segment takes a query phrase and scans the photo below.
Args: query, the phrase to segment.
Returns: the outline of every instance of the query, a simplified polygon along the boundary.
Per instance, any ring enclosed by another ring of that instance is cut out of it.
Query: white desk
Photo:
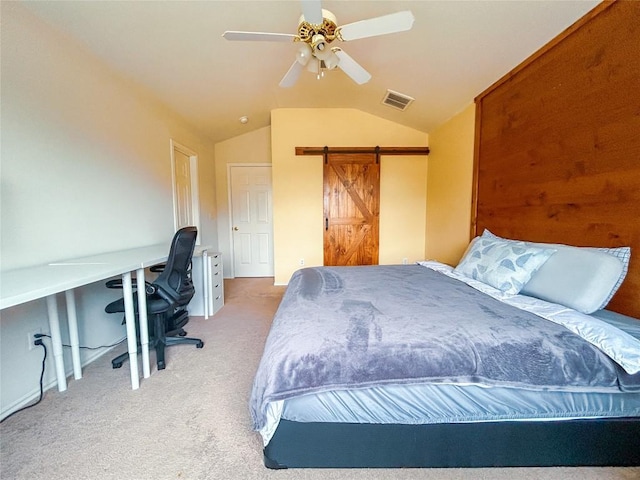
[[[137,355],[137,341],[131,272],[136,271],[136,279],[140,320],[140,336],[143,377],[147,379],[150,375],[148,328],[146,314],[145,268],[167,261],[170,244],[155,245],[54,262],[49,264],[8,271],[0,272],[0,310],[42,298],[46,298],[57,381],[59,391],[65,391],[67,386],[56,297],[57,293],[65,292],[70,343],[72,356],[74,379],[82,378],[74,289],[92,283],[104,280],[118,275],[122,275],[128,350],[130,365],[132,389],[139,389],[139,377]],[[206,255],[208,247],[197,246],[193,255]]]
[[[131,274],[135,270],[138,288],[138,299],[143,322],[140,322],[143,363],[143,374],[146,379],[150,376],[146,314],[146,302],[144,276],[144,269],[149,266],[166,261],[170,244],[162,244],[55,262],[49,264],[14,270],[0,273],[0,309],[9,308],[13,306],[42,298],[46,298],[53,353],[59,392],[67,389],[56,297],[57,293],[65,292],[69,328],[69,332],[75,379],[81,378],[81,371],[75,299],[73,290],[78,287],[110,278],[122,274],[128,347],[130,360],[132,389],[139,388],[136,332]]]

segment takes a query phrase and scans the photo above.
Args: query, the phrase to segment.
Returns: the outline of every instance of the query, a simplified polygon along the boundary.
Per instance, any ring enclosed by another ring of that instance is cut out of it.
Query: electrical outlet
[[[36,339],[35,336],[37,334],[42,334],[42,329],[38,328],[36,329],[28,332],[27,337],[28,335],[28,350],[32,350],[37,347],[34,343]]]
[[[408,259],[407,258],[403,258],[402,260],[402,264],[405,265],[409,264],[408,263]]]
[[[306,265],[305,264],[305,262],[304,258],[301,258],[299,261],[299,265],[302,266]]]

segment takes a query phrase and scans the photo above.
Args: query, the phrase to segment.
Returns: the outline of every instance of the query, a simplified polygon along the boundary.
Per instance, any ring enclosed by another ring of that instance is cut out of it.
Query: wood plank
[[[492,206],[520,206],[545,205],[557,203],[572,204],[576,203],[575,191],[583,192],[580,198],[580,205],[585,207],[595,204],[604,203],[618,205],[623,209],[625,204],[636,204],[640,209],[640,166],[635,169],[614,171],[590,175],[574,176],[567,178],[546,178],[524,170],[511,177],[497,174],[491,179],[485,178],[483,182],[479,187],[482,191],[482,202],[483,207]]]

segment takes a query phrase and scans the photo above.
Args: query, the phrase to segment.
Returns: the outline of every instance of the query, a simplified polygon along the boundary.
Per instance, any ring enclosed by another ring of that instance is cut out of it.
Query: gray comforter
[[[567,329],[537,316],[502,303],[458,281],[421,266],[316,267],[299,270],[293,276],[274,319],[255,378],[250,405],[255,430],[265,425],[265,410],[268,402],[315,392],[389,384],[432,383],[468,383],[542,390],[591,391],[617,391],[640,384],[640,375],[628,375],[604,353]]]

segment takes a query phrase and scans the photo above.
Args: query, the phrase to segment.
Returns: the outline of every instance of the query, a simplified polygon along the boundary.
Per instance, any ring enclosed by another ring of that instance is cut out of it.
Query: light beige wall
[[[210,141],[146,92],[124,79],[81,47],[26,11],[19,2],[0,2],[2,20],[0,61],[2,82],[2,122],[0,210],[2,270],[98,253],[165,242],[168,246],[173,234],[173,213],[170,138],[199,153],[200,205],[202,242],[216,244],[213,149]],[[0,415],[4,414],[37,395],[42,356],[41,349],[28,350],[27,333],[37,331],[48,333],[47,315],[43,299],[3,310],[0,325]],[[119,318],[104,313],[105,304],[121,295],[99,282],[76,290],[81,345],[91,346],[115,343],[126,335]],[[49,357],[44,380],[46,387],[55,380],[53,364]],[[82,350],[82,361],[86,363],[104,352]],[[62,332],[67,331],[64,301],[60,298]],[[71,366],[69,349],[65,349],[65,365]]]
[[[160,103],[148,92],[125,80],[95,57],[33,16],[16,2],[2,2],[3,25],[2,30],[2,270],[55,260],[169,241],[173,233],[173,212],[170,138],[199,153],[202,203],[201,208],[203,229],[200,240],[216,243],[215,221],[209,220],[213,199],[207,195],[213,178],[213,143]]]
[[[321,156],[295,156],[295,146],[427,146],[428,134],[352,109],[276,109],[271,113],[271,134],[273,179],[275,284],[287,284],[292,273],[300,267],[300,259],[304,259],[306,266],[323,265],[323,166]],[[413,261],[422,258],[425,246],[425,218],[427,157],[401,157],[385,156],[381,161],[380,263],[401,263],[403,258]]]
[[[216,181],[216,196],[218,208],[217,221],[218,228],[219,248],[223,255],[223,268],[225,278],[234,277],[232,254],[229,194],[228,183],[229,164],[247,163],[260,164],[271,163],[271,127],[264,127],[216,144],[215,149]]]
[[[425,246],[426,210],[427,156],[383,156],[381,163],[380,202],[380,211],[379,264],[399,264],[405,261],[412,263],[423,259],[423,254]]]
[[[472,104],[430,134],[429,174],[427,184],[427,212],[425,257],[453,265],[457,264],[469,242],[472,188],[475,115],[475,104]]]

